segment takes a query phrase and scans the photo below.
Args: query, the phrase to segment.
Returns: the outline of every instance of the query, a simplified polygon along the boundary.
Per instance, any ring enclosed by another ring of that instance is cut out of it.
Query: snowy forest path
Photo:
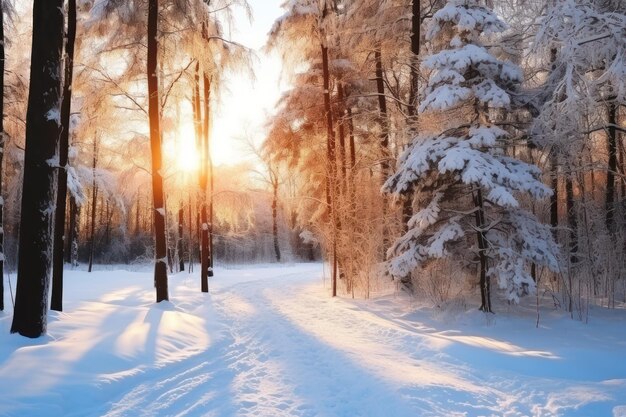
[[[625,416],[626,378],[625,343],[619,336],[625,327],[616,320],[615,327],[594,329],[566,318],[535,329],[533,318],[502,315],[488,317],[472,308],[450,323],[432,317],[433,309],[417,310],[413,301],[401,295],[390,294],[370,300],[331,299],[328,285],[323,285],[321,264],[302,264],[291,266],[267,266],[220,269],[211,281],[210,294],[200,294],[198,278],[185,272],[170,276],[171,303],[154,304],[151,273],[122,271],[68,271],[67,311],[52,314],[47,338],[31,341],[13,335],[0,345],[0,416],[78,416],[349,417],[430,417],[451,416],[554,417]],[[0,329],[8,333],[9,315],[0,316]],[[572,333],[578,336],[577,346],[571,346]]]
[[[212,312],[208,319],[220,324],[222,331],[220,341],[202,354],[188,358],[156,372],[120,399],[107,415],[204,415],[203,410],[211,410],[210,416],[294,416],[303,417],[326,416],[395,416],[488,415],[531,416],[531,406],[537,407],[534,387],[529,383],[522,384],[509,373],[486,364],[491,352],[471,347],[459,337],[415,322],[408,323],[388,316],[389,311],[374,311],[371,304],[330,298],[327,290],[315,278],[320,276],[319,264],[281,273],[244,273],[233,280],[213,279],[211,288]],[[487,372],[461,359],[477,354]]]

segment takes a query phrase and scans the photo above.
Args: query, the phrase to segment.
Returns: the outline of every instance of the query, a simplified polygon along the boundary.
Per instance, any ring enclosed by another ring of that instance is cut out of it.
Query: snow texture
[[[516,307],[514,316],[502,314],[491,320],[472,305],[434,320],[435,309],[415,307],[415,301],[392,293],[367,301],[331,298],[321,279],[322,265],[302,264],[291,267],[263,266],[217,270],[210,295],[200,293],[196,279],[185,272],[170,277],[171,301],[155,304],[151,266],[144,273],[119,270],[66,271],[65,312],[50,312],[48,336],[33,340],[9,334],[11,310],[0,312],[0,415],[25,417],[164,416],[272,417],[292,416],[435,417],[447,416],[623,417],[626,407],[626,344],[618,335],[626,334],[625,310],[592,309],[590,325],[570,320],[566,314],[542,306],[541,327],[535,328],[534,306]]]

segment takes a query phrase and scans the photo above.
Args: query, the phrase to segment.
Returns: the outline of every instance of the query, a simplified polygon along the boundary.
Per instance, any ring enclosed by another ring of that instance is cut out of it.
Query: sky
[[[233,40],[252,49],[256,55],[253,65],[256,80],[251,79],[246,73],[231,74],[228,78],[227,90],[222,93],[221,100],[214,115],[212,133],[214,162],[218,165],[236,163],[252,157],[242,139],[249,136],[258,146],[265,137],[265,125],[268,119],[268,115],[274,113],[275,105],[285,87],[280,83],[281,63],[277,54],[267,54],[262,50],[274,21],[283,13],[280,7],[282,0],[249,0],[253,13],[253,21],[249,22],[242,10],[236,11],[236,19],[232,34]]]

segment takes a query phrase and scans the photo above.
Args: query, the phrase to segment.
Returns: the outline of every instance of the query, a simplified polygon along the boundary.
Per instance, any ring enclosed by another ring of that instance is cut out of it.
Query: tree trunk
[[[421,48],[421,9],[419,0],[413,0],[412,5],[411,32],[411,58],[409,102],[408,111],[412,128],[410,129],[411,134],[416,134],[415,130],[416,120],[418,112],[419,73],[419,56]],[[408,232],[408,224],[413,215],[413,190],[411,186],[406,191],[402,209],[402,221],[404,232]],[[405,285],[409,285],[409,291],[413,290],[412,285],[404,282]]]
[[[341,176],[340,180],[342,193],[346,194],[346,187],[347,185],[346,180],[347,176],[346,155],[345,130],[345,124],[346,120],[345,115],[345,104],[344,89],[342,83],[339,81],[337,88],[339,112],[338,128],[339,144],[339,160]]]
[[[207,235],[207,270],[206,272],[208,277],[214,276],[213,269],[213,253],[212,248],[213,232],[213,228],[212,224],[213,220],[213,165],[210,144],[210,97],[211,87],[210,80],[206,72],[203,72],[203,79],[204,107],[204,122],[203,126],[204,144],[204,153],[206,160],[205,170],[204,174],[205,176],[203,192],[205,193],[205,202],[208,197],[209,203],[209,209],[208,222],[206,231]],[[206,186],[210,179],[210,186],[207,197],[206,192]]]
[[[47,320],[48,298],[53,239],[53,214],[55,190],[55,169],[50,162],[55,160],[60,131],[61,69],[64,24],[63,7],[63,0],[33,0],[33,26],[30,85],[26,123],[26,139],[20,225],[18,271],[14,314],[11,332],[34,338],[46,333]]]
[[[380,141],[381,160],[382,182],[384,183],[389,175],[390,164],[389,163],[389,124],[384,85],[381,48],[378,46],[374,53],[375,59],[375,70],[377,90],[379,110],[379,122],[381,130]]]
[[[552,149],[550,153],[551,184],[552,192],[553,192],[550,198],[550,222],[552,229],[552,231],[555,241],[558,242],[558,227],[559,223],[558,212],[559,212],[558,203],[559,198],[558,193],[558,159],[556,154],[556,150]]]
[[[97,141],[96,135],[94,135],[93,151],[92,180],[92,195],[91,218],[90,246],[90,248],[88,272],[92,272],[93,262],[95,251],[95,234],[96,214],[98,194],[98,189],[96,181],[97,153],[98,152]]]
[[[183,203],[181,202],[178,214],[178,238],[177,247],[179,266],[179,271],[183,271],[185,270],[183,241],[184,237],[184,231],[183,227],[184,215]]]
[[[617,106],[613,102],[609,104],[608,111],[608,118],[607,141],[609,159],[608,160],[608,169],[606,179],[606,195],[605,202],[606,218],[605,220],[608,231],[613,235],[614,229],[614,213],[615,209],[614,205],[615,201],[615,174],[617,170],[617,136],[616,132],[617,120]]]
[[[390,174],[389,132],[389,122],[386,102],[383,73],[382,56],[379,45],[374,52],[375,60],[375,70],[379,110],[379,116],[378,120],[381,128],[380,140],[381,170],[381,187],[385,182]],[[389,232],[386,225],[387,209],[388,202],[386,196],[382,197],[382,248],[382,258],[384,261],[387,248],[389,247]]]
[[[194,239],[193,227],[192,216],[192,199],[190,194],[187,202],[189,203],[188,207],[188,223],[189,237],[187,247],[189,259],[189,263],[188,270],[190,273],[193,272],[194,250],[195,252],[196,243]]]
[[[213,200],[214,188],[214,183],[213,166],[211,158],[209,156],[209,163],[210,161],[209,170],[210,179],[209,202],[209,225],[208,223],[209,229],[208,237],[209,239],[209,250],[210,254],[209,263],[209,269],[208,273],[210,277],[214,276],[214,262],[215,258],[214,245],[214,204]]]
[[[277,215],[278,193],[279,184],[276,174],[272,174],[270,168],[270,174],[272,178],[273,195],[272,206],[272,215],[273,225],[272,229],[273,233],[273,237],[274,249],[277,263],[281,261],[281,257],[279,245],[278,232]]]
[[[413,117],[417,116],[417,101],[419,89],[419,63],[421,28],[421,17],[420,0],[413,0],[412,4],[411,45],[411,57],[409,103],[408,110],[409,116]]]
[[[70,114],[72,93],[74,49],[76,34],[76,0],[68,0],[67,20],[67,32],[65,44],[65,68],[63,94],[61,109],[61,120],[62,130],[59,141],[59,158],[58,185],[56,201],[54,238],[51,310],[62,311],[63,286],[64,241],[67,192],[67,171],[69,147]]]
[[[70,220],[69,224],[70,245],[69,249],[70,259],[70,264],[74,267],[78,267],[78,239],[79,229],[80,209],[75,198],[72,194],[70,197]]]
[[[155,259],[154,279],[156,290],[156,303],[160,302],[168,299],[167,254],[165,226],[165,209],[162,170],[162,157],[160,127],[160,109],[158,79],[157,75],[158,37],[158,0],[148,0],[148,14],[147,65],[150,138],[152,162],[152,184],[154,213]]]
[[[209,291],[208,281],[210,264],[209,241],[209,229],[207,211],[207,195],[209,152],[208,136],[209,124],[208,113],[209,107],[208,102],[209,98],[207,92],[208,86],[204,76],[203,78],[204,108],[204,119],[201,119],[202,124],[199,128],[201,146],[200,151],[202,156],[201,160],[202,162],[200,176],[201,215],[201,234],[200,238],[201,248],[200,252],[201,260],[201,291],[205,293]],[[201,118],[200,105],[200,101],[198,97],[198,117]]]
[[[474,203],[476,208],[475,217],[477,232],[477,239],[479,251],[480,269],[480,277],[481,303],[480,310],[484,312],[492,312],[490,294],[490,280],[487,274],[487,257],[486,252],[488,248],[484,230],[485,226],[484,203],[481,190],[479,187],[474,195]]]
[[[4,311],[4,230],[3,213],[4,209],[3,188],[3,160],[5,143],[4,128],[4,80],[5,58],[4,40],[5,42],[3,21],[4,11],[4,3],[0,0],[0,311]]]
[[[105,225],[105,230],[104,239],[105,247],[108,248],[111,242],[111,226],[113,211],[110,207],[110,201],[107,197],[105,205],[105,217],[104,221]]]
[[[201,239],[201,290],[204,294],[209,292],[208,279],[208,273],[210,265],[209,263],[210,259],[208,252],[209,250],[207,209],[207,205],[204,201],[201,206],[201,220],[202,224]]]
[[[335,198],[334,194],[336,178],[335,134],[334,131],[333,120],[330,97],[330,77],[328,53],[328,48],[322,44],[321,49],[322,55],[323,77],[324,104],[325,108],[327,125],[327,168],[326,191],[326,196],[332,232],[332,271],[331,275],[332,293],[333,298],[337,295],[337,232],[336,211],[334,206]]]
[[[571,264],[574,264],[578,262],[577,251],[578,253],[578,226],[577,215],[575,207],[573,188],[573,182],[572,175],[570,172],[566,179],[566,203],[567,207],[568,223],[570,231],[570,238],[569,247]]]

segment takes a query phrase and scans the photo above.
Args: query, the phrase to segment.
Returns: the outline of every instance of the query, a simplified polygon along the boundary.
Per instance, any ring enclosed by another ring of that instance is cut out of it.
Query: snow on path
[[[172,303],[154,305],[150,273],[118,271],[82,272],[68,271],[66,313],[52,313],[48,336],[33,342],[8,333],[10,314],[0,313],[0,416],[300,416],[304,417],[323,416],[495,416],[512,417],[601,416],[626,417],[626,316],[620,310],[595,327],[548,316],[539,330],[529,318],[498,316],[498,324],[486,323],[482,314],[469,313],[464,317],[469,323],[448,324],[433,320],[431,312],[415,311],[405,299],[390,296],[371,301],[331,299],[321,283],[321,265],[305,264],[289,267],[219,270],[211,283],[211,296],[199,294],[197,279],[181,272],[170,279]]]

